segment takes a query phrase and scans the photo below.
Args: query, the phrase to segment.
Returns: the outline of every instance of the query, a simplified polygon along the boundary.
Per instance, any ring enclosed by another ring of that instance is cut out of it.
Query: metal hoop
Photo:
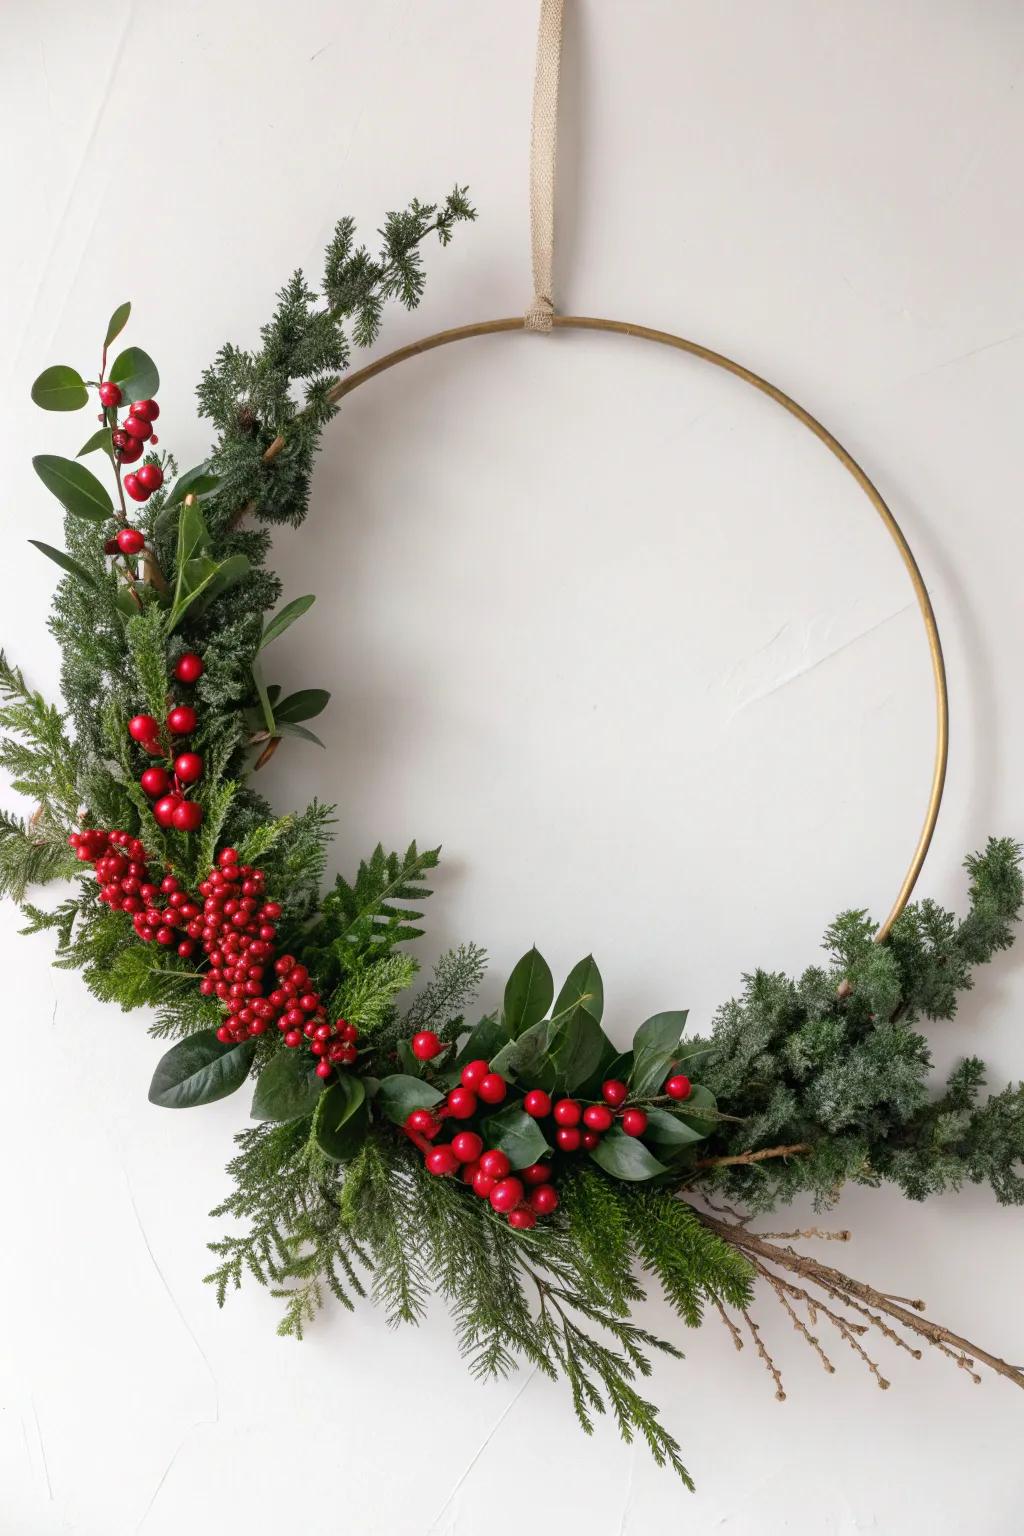
[[[876,941],[883,941],[909,901],[928,851],[939,814],[947,767],[949,718],[947,685],[941,642],[930,597],[914,555],[894,515],[871,480],[838,440],[819,422],[779,388],[738,363],[703,346],[670,333],[611,319],[553,315],[554,329],[604,332],[638,338],[680,350],[726,371],[768,396],[811,431],[846,469],[870,501],[896,547],[911,582],[926,631],[931,660],[935,702],[935,741],[934,764],[925,819],[910,863],[889,914],[876,933]],[[524,334],[522,317],[507,317],[442,331],[393,351],[339,381],[330,392],[330,401],[336,402],[371,379],[402,362],[448,344],[477,337],[508,332]]]

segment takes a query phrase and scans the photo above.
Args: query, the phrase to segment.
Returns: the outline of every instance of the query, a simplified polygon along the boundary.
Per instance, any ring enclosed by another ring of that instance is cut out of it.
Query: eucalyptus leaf
[[[553,977],[547,964],[535,946],[520,959],[512,970],[505,988],[503,1009],[504,1019],[510,1035],[514,1037],[544,1018],[550,1008],[554,994]]]
[[[582,1006],[600,1023],[603,1011],[603,984],[599,969],[592,955],[588,955],[575,966],[567,978],[554,1004],[553,1016],[558,1017],[575,1007]]]
[[[110,495],[102,484],[83,464],[54,455],[36,455],[32,461],[36,474],[70,514],[92,522],[103,523],[113,516],[114,509]]]
[[[141,348],[131,347],[120,353],[111,365],[108,376],[111,381],[118,384],[124,401],[129,404],[155,395],[159,388],[159,376],[155,363]]]
[[[352,1157],[364,1139],[369,1121],[364,1085],[358,1077],[345,1073],[337,1078],[322,1096],[319,1102],[314,1123],[314,1134],[318,1146],[325,1155],[335,1161],[344,1162]]]
[[[258,649],[262,649],[276,639],[293,623],[307,611],[315,601],[315,595],[307,595],[293,600],[269,620],[265,628]]]
[[[210,1029],[186,1037],[166,1052],[158,1064],[149,1091],[149,1102],[162,1107],[187,1108],[213,1102],[229,1095],[240,1087],[248,1075],[257,1044],[252,1039],[235,1045],[218,1042],[214,1029]]]
[[[38,549],[66,572],[82,583],[99,592],[99,584],[92,574],[73,558],[65,552],[41,541],[32,539],[27,541]]]
[[[323,1081],[315,1074],[316,1060],[305,1051],[284,1047],[279,1049],[258,1077],[251,1109],[251,1118],[263,1121],[283,1122],[306,1117],[313,1113],[324,1090]]]
[[[514,1104],[484,1119],[480,1128],[486,1146],[503,1151],[508,1157],[513,1168],[522,1168],[537,1162],[552,1150],[539,1126],[537,1120],[526,1113],[519,1104]]]
[[[674,1059],[678,1054],[680,1038],[686,1023],[687,1010],[663,1012],[652,1016],[641,1025],[634,1036],[633,1047],[634,1064],[629,1083],[635,1097],[645,1097],[658,1092],[669,1074]]]
[[[69,411],[81,409],[88,403],[88,391],[84,381],[76,369],[65,365],[54,365],[43,371],[35,380],[31,389],[31,399],[41,408],[52,411]]]
[[[399,1125],[404,1125],[409,1113],[417,1109],[429,1109],[441,1101],[443,1095],[429,1083],[422,1079],[407,1074],[395,1074],[381,1079],[375,1102],[389,1119]]]
[[[116,308],[109,319],[104,341],[104,349],[108,348],[125,327],[131,312],[131,301],[126,301]]]
[[[613,1177],[628,1182],[639,1182],[654,1178],[666,1171],[666,1167],[650,1152],[638,1138],[626,1135],[618,1126],[613,1126],[590,1152],[590,1156],[607,1173]]]

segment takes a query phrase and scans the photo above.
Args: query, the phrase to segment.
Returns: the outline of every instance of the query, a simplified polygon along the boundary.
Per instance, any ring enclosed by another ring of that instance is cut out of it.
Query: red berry
[[[420,1134],[430,1136],[435,1135],[439,1127],[434,1117],[428,1109],[414,1109],[407,1117],[405,1122],[406,1128]]]
[[[582,1140],[580,1131],[575,1126],[560,1126],[556,1133],[556,1143],[563,1150],[569,1152],[578,1150]]]
[[[475,1194],[482,1198],[487,1198],[497,1182],[493,1176],[487,1174],[482,1168],[478,1168],[474,1176],[472,1186]]]
[[[173,825],[175,829],[184,832],[193,832],[199,829],[203,821],[203,808],[194,801],[182,800],[176,807],[172,816]]]
[[[411,1043],[411,1048],[414,1056],[421,1061],[429,1061],[438,1055],[444,1048],[443,1044],[434,1031],[422,1031],[413,1036]]]
[[[320,1060],[315,1069],[316,1075],[322,1079],[329,1077],[334,1070],[330,1062],[324,1060]]]
[[[639,1109],[629,1109],[624,1112],[621,1119],[622,1130],[629,1136],[636,1137],[643,1135],[647,1128],[648,1118],[645,1112]]]
[[[195,730],[197,723],[197,716],[195,710],[186,705],[178,705],[170,711],[167,717],[167,727],[172,734],[187,734]]]
[[[157,464],[149,462],[142,465],[135,475],[138,480],[149,492],[155,491],[162,486],[164,479],[163,471]]]
[[[468,1131],[458,1132],[453,1138],[451,1145],[454,1153],[461,1163],[476,1163],[483,1150],[483,1142],[481,1137],[474,1132]]]
[[[488,1073],[482,1080],[477,1091],[481,1099],[488,1104],[496,1104],[502,1102],[506,1096],[507,1086],[503,1077],[496,1073]]]
[[[507,1219],[510,1226],[518,1230],[530,1230],[536,1225],[536,1216],[533,1211],[528,1208],[516,1208],[509,1212]]]
[[[121,553],[128,555],[138,554],[145,546],[145,538],[140,531],[130,527],[120,530],[116,537],[116,544]],[[126,485],[129,478],[139,478],[135,477],[126,477]],[[135,499],[144,499],[142,496]]]
[[[520,1175],[526,1183],[532,1186],[538,1186],[549,1182],[551,1173],[550,1165],[543,1163],[537,1163],[520,1170]]]
[[[123,432],[116,432],[112,434],[118,459],[121,463],[133,463],[143,456],[145,444]]]
[[[589,1129],[599,1132],[607,1131],[613,1123],[613,1117],[611,1109],[606,1104],[595,1104],[587,1107],[583,1113],[583,1122]]]
[[[547,1092],[541,1089],[533,1089],[526,1094],[523,1103],[523,1107],[526,1113],[535,1118],[542,1118],[551,1113],[551,1099]]]
[[[131,413],[147,422],[153,422],[159,417],[160,409],[155,399],[147,399],[133,403],[131,407]]]
[[[288,1030],[283,1037],[283,1042],[286,1047],[295,1048],[302,1044],[302,1035],[300,1031],[296,1030]]]
[[[136,501],[143,502],[147,500],[150,493],[139,480],[136,474],[130,473],[124,477],[123,484],[125,491]]]
[[[477,1162],[473,1161],[463,1164],[460,1176],[463,1182],[471,1188],[480,1169]]]
[[[628,1086],[620,1080],[608,1080],[602,1084],[602,1096],[605,1102],[614,1107],[620,1106],[628,1096]]]
[[[158,737],[159,727],[155,718],[149,715],[142,714],[134,717],[128,723],[128,734],[137,742],[142,743],[154,740]]]
[[[110,408],[115,408],[121,404],[122,398],[122,391],[116,383],[108,381],[101,384],[98,390],[99,398],[103,406]]]
[[[485,1077],[489,1075],[489,1063],[481,1058],[465,1064],[461,1071],[461,1084],[468,1089],[476,1090]]]
[[[179,681],[190,684],[196,682],[203,673],[204,665],[200,656],[191,652],[186,652],[179,659],[174,668],[174,676]]]
[[[169,794],[156,801],[153,807],[154,818],[161,827],[168,828],[172,826],[175,812],[183,802],[180,796],[176,794]]]
[[[590,1151],[597,1147],[600,1141],[600,1137],[597,1132],[589,1130],[583,1133],[582,1138],[582,1145],[586,1150]]]
[[[148,421],[131,411],[123,423],[123,430],[130,436],[141,442],[146,441],[152,434],[152,426]]]
[[[199,780],[203,771],[203,758],[198,754],[189,752],[179,755],[174,762],[174,773],[181,782],[190,784]]]
[[[227,847],[219,851],[218,858],[218,864],[223,867],[237,864],[239,856],[237,850],[231,847]]]
[[[503,1179],[510,1171],[510,1161],[508,1157],[502,1150],[493,1149],[483,1153],[479,1160],[482,1173],[495,1179]]]
[[[515,1209],[522,1201],[524,1197],[524,1186],[517,1177],[507,1177],[496,1183],[489,1195],[489,1200],[492,1208],[499,1212],[509,1212]]]
[[[664,1091],[671,1098],[677,1101],[687,1100],[692,1091],[692,1085],[690,1079],[684,1074],[676,1074],[669,1078],[664,1085]]]
[[[453,1174],[458,1166],[458,1160],[450,1145],[442,1145],[434,1148],[426,1155],[425,1163],[429,1172],[435,1175],[444,1176]]]
[[[581,1118],[581,1110],[579,1105],[576,1101],[569,1099],[562,1099],[555,1103],[553,1111],[555,1121],[558,1125],[570,1127],[578,1125]]]
[[[559,1206],[559,1197],[555,1187],[548,1182],[532,1190],[528,1198],[530,1207],[537,1213],[544,1215],[552,1213]]]
[[[152,767],[144,771],[140,777],[140,784],[145,793],[151,797],[158,798],[167,794],[170,788],[170,779],[164,769]]]
[[[472,1091],[463,1087],[459,1087],[450,1091],[447,1098],[447,1106],[451,1114],[457,1119],[465,1119],[471,1117],[477,1110],[477,1097]]]

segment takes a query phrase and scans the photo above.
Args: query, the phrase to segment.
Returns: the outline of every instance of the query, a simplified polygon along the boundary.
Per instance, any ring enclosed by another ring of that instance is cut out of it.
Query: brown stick
[[[811,1150],[811,1144],[805,1142],[784,1146],[780,1146],[747,1152],[742,1154],[698,1159],[694,1167],[703,1168],[751,1164],[774,1158],[799,1155]]]
[[[814,1259],[799,1254],[790,1248],[777,1247],[745,1229],[720,1221],[703,1211],[697,1211],[700,1220],[720,1237],[742,1252],[787,1270],[828,1290],[851,1299],[856,1298],[899,1322],[904,1327],[941,1349],[950,1347],[985,1364],[992,1370],[1024,1389],[1024,1371],[995,1356],[948,1329],[895,1302],[874,1288]]]

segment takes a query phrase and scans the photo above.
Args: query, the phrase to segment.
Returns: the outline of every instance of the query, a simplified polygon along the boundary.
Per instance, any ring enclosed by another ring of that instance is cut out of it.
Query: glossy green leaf
[[[65,552],[41,541],[32,539],[27,541],[38,549],[70,575],[85,585],[89,586],[95,590],[100,590],[98,582],[90,572],[72,557]]]
[[[508,1157],[513,1168],[522,1168],[537,1162],[552,1150],[536,1120],[515,1104],[485,1118],[480,1126],[485,1146],[503,1151]]]
[[[293,623],[307,611],[315,601],[315,595],[308,595],[293,600],[269,620],[264,630],[259,649],[263,648],[277,638]]]
[[[313,1113],[324,1089],[322,1080],[315,1075],[316,1061],[307,1051],[284,1047],[279,1049],[259,1075],[251,1109],[251,1117],[257,1120],[283,1122],[306,1117]]]
[[[409,1041],[402,1039],[397,1042],[396,1049],[396,1054],[405,1074],[412,1077],[418,1078],[423,1074],[424,1066],[414,1055]]]
[[[615,1058],[615,1051],[597,1021],[584,1007],[572,1008],[566,1017],[553,1026],[549,1053],[555,1064],[559,1088],[572,1093],[593,1078],[600,1080],[603,1068]]]
[[[587,956],[576,965],[570,973],[557,997],[552,1011],[555,1018],[574,1007],[583,1006],[599,1023],[603,1013],[603,984],[599,969],[592,956]]]
[[[128,403],[150,398],[156,394],[159,388],[159,374],[153,361],[141,348],[131,347],[119,354],[110,367],[108,378],[119,385],[124,401]]]
[[[513,1038],[544,1018],[550,1008],[554,994],[554,985],[550,968],[535,946],[517,962],[508,979],[504,994],[503,1015],[509,1032]]]
[[[358,1077],[346,1073],[337,1078],[322,1096],[319,1102],[314,1123],[315,1139],[321,1151],[334,1161],[345,1162],[353,1156],[364,1139],[369,1121],[364,1085]]]
[[[331,696],[329,691],[322,689],[303,689],[281,700],[275,709],[275,716],[278,721],[287,721],[293,723],[301,722],[314,718],[324,711]]]
[[[269,691],[264,680],[261,667],[255,659],[251,667],[251,674],[259,699],[265,729],[272,734],[276,734],[276,721]]]
[[[99,480],[84,466],[74,461],[52,455],[36,455],[32,461],[37,474],[47,488],[71,514],[89,521],[101,523],[112,517],[114,510],[111,497]]]
[[[492,1014],[481,1019],[471,1031],[456,1055],[454,1066],[459,1069],[468,1062],[474,1060],[486,1060],[490,1063],[500,1050],[509,1043],[510,1035],[505,1022]]]
[[[419,1078],[404,1074],[395,1074],[381,1079],[378,1093],[375,1101],[385,1115],[396,1124],[403,1125],[409,1114],[415,1109],[429,1109],[441,1101],[443,1095],[429,1083]]]
[[[84,381],[76,369],[65,365],[55,365],[41,372],[31,387],[31,398],[41,408],[52,411],[69,411],[81,409],[88,403],[88,391]]]
[[[75,458],[81,458],[99,449],[103,450],[112,459],[113,451],[110,428],[103,426],[94,432],[78,452]]]
[[[129,300],[116,307],[109,320],[104,341],[105,350],[112,343],[125,327],[131,312],[131,304]]]
[[[627,1136],[617,1125],[602,1136],[598,1144],[588,1155],[606,1172],[613,1177],[627,1182],[639,1182],[654,1178],[666,1171],[666,1167],[650,1152],[638,1138]]]
[[[310,742],[325,750],[325,743],[313,732],[304,726],[291,721],[283,721],[279,719],[275,729],[275,734],[294,736]]]
[[[553,1027],[551,1021],[543,1020],[529,1028],[497,1052],[491,1061],[492,1070],[510,1078],[527,1083],[529,1087],[540,1087],[550,1092],[556,1086],[557,1068],[549,1052]]]
[[[221,477],[210,470],[208,460],[183,473],[175,480],[168,493],[165,507],[169,508],[183,502],[186,496],[191,495],[201,498],[217,488],[221,482]]]
[[[166,1052],[158,1064],[149,1091],[149,1102],[167,1108],[188,1108],[216,1101],[229,1095],[240,1087],[248,1075],[256,1047],[256,1041],[250,1040],[237,1045],[223,1044],[217,1040],[214,1030],[210,1029],[186,1037]]]
[[[723,1117],[718,1113],[716,1096],[704,1085],[694,1085],[689,1098],[681,1103],[678,1113],[687,1125],[702,1136],[710,1135]]]
[[[682,1147],[693,1144],[705,1138],[712,1129],[710,1122],[698,1130],[689,1122],[675,1113],[658,1107],[652,1107],[647,1111],[648,1125],[643,1138],[666,1151],[666,1155]]]
[[[687,1020],[687,1010],[661,1012],[652,1016],[641,1025],[634,1036],[633,1047],[634,1064],[629,1082],[634,1096],[643,1097],[656,1094],[661,1088],[670,1071],[673,1060],[678,1053],[680,1038]]]

